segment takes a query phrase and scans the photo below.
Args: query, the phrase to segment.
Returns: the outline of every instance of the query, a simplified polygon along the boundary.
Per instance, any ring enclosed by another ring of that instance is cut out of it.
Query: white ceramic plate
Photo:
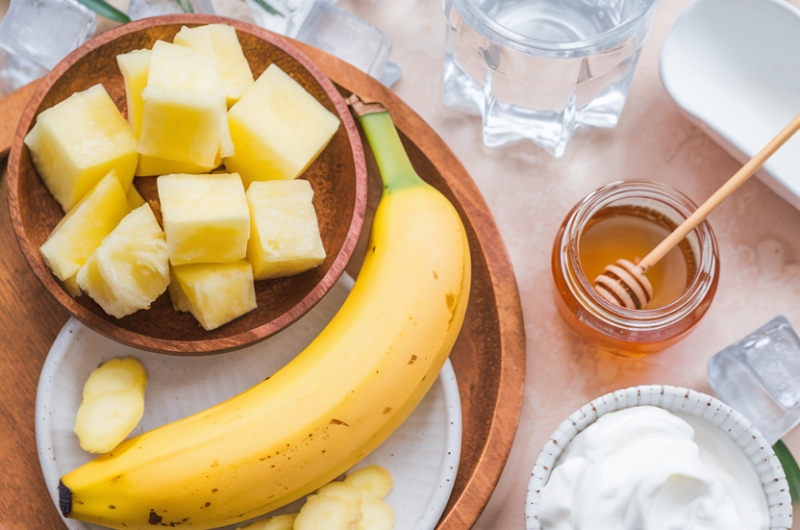
[[[144,364],[149,374],[143,419],[130,436],[134,436],[200,411],[232,397],[256,384],[275,372],[292,359],[315,338],[343,303],[352,285],[352,280],[345,276],[314,309],[288,329],[262,343],[235,352],[205,357],[177,357],[140,351],[114,342],[92,331],[74,319],[69,320],[54,343],[44,364],[38,386],[36,405],[36,435],[38,452],[46,484],[57,508],[57,487],[61,476],[90,460],[94,457],[81,449],[73,429],[84,383],[91,372],[103,362],[113,357],[134,356]],[[395,487],[385,500],[396,512],[396,529],[432,530],[440,518],[452,490],[460,458],[461,438],[461,410],[459,393],[452,365],[448,359],[434,385],[407,421],[380,446],[353,469],[376,463],[388,469],[394,477]],[[69,530],[101,530],[99,526],[71,519],[63,519]],[[296,512],[304,502],[298,501],[279,510],[274,514]],[[233,530],[245,523],[224,527]]]
[[[763,487],[769,511],[769,530],[789,530],[792,526],[792,507],[789,488],[782,465],[772,449],[758,430],[741,414],[719,400],[703,393],[681,387],[654,385],[627,388],[599,397],[581,408],[564,420],[545,445],[535,463],[528,486],[525,514],[526,520],[526,530],[541,530],[542,526],[538,519],[540,494],[562,452],[574,437],[605,414],[637,406],[656,406],[674,413],[681,413],[707,421],[712,430],[718,429],[729,436],[751,461]]]
[[[694,0],[683,11],[664,40],[660,54],[660,75],[666,90],[695,125],[708,134],[743,164],[759,151],[800,112],[800,10],[783,0]],[[768,160],[756,175],[792,205],[800,210],[800,135],[796,135]]]

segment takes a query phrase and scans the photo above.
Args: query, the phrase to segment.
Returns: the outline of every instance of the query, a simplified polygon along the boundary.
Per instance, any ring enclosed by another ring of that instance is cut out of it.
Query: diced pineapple
[[[350,503],[345,500],[338,497],[317,496],[306,503],[300,510],[294,524],[294,530],[351,530],[353,526],[350,520],[351,508]]]
[[[77,282],[77,272],[76,274],[68,278],[62,282],[64,287],[67,292],[71,297],[76,298],[82,295],[82,292]]]
[[[171,264],[176,265],[196,263],[220,263],[238,261],[246,256],[247,242],[250,236],[250,217],[244,189],[239,175],[233,174],[196,175],[170,175],[158,177],[157,184]]]
[[[207,167],[214,167],[221,140],[221,121],[224,117],[224,92],[198,93],[147,86],[141,95],[145,100],[141,134],[137,150],[141,155],[187,163]]]
[[[252,181],[284,179],[294,179],[304,171],[323,150],[339,127],[339,119],[324,107],[300,85],[275,64],[271,64],[240,100],[230,110],[228,119],[235,152],[232,157],[223,158],[228,170],[240,173],[246,189]]]
[[[202,264],[175,266],[172,270],[172,282],[169,289],[174,308],[179,311],[187,311],[191,313],[208,332],[215,329],[243,315],[257,307],[252,269],[246,259],[231,263],[219,264]]]
[[[246,193],[251,219],[251,236],[247,245],[247,259],[253,264],[254,276],[258,280],[296,274],[319,265],[326,257],[320,234],[315,211],[312,203],[313,191],[308,181],[303,180],[281,181],[253,182]]]
[[[355,530],[392,530],[395,525],[395,516],[394,511],[388,504],[381,500],[366,492],[363,492],[361,509],[362,511],[362,519],[355,524]]]
[[[221,155],[219,151],[212,166],[205,166],[184,162],[175,161],[140,155],[136,172],[136,176],[157,176],[175,174],[195,174],[208,173],[221,165]]]
[[[138,152],[146,156],[212,167],[220,147],[226,108],[226,96],[217,68],[208,58],[185,47],[158,41],[153,48],[149,68],[147,85],[141,93],[144,102],[141,133],[139,137]]]
[[[145,204],[126,216],[119,224],[102,242],[78,273],[77,281],[82,290],[100,305],[106,313],[119,318],[149,307],[152,302],[166,290],[170,280],[167,246],[165,237],[149,205]]]
[[[134,210],[145,204],[145,201],[134,185],[131,185],[126,195],[127,200],[131,210]]]
[[[136,139],[131,129],[102,85],[98,84],[83,92],[76,93],[60,103],[38,115],[36,124],[25,139],[36,170],[50,192],[67,213],[106,175],[114,169],[125,191],[130,187],[137,164]]]
[[[58,279],[64,281],[75,275],[105,238],[130,211],[125,193],[113,170],[95,186],[58,224],[40,249],[45,261]]]
[[[375,465],[371,465],[352,472],[345,478],[344,483],[357,487],[363,491],[367,492],[378,499],[383,499],[393,489],[394,483],[391,473],[383,467]]]
[[[252,73],[243,52],[234,28],[224,24],[211,24],[193,28],[183,27],[173,40],[174,44],[187,47],[209,58],[219,70],[227,96],[227,105],[229,109],[244,93],[254,82]]]
[[[296,513],[275,516],[260,520],[238,529],[236,530],[293,530],[294,521],[295,521],[298,514]]]
[[[90,453],[104,453],[114,448],[130,433],[140,420],[144,409],[144,392],[147,380],[147,374],[139,361],[131,357],[111,359],[92,372],[85,384],[83,392],[82,403],[78,410],[74,431],[78,436],[81,447]]]
[[[123,77],[127,100],[128,118],[136,138],[139,138],[141,131],[142,116],[144,104],[141,94],[147,84],[148,74],[152,50],[143,49],[130,52],[126,54],[116,55],[117,62]]]

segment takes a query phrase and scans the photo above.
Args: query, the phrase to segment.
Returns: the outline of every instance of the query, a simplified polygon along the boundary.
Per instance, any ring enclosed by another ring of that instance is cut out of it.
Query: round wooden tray
[[[380,101],[389,109],[417,172],[452,201],[465,221],[473,259],[473,284],[464,326],[451,355],[461,395],[463,423],[462,454],[452,495],[437,529],[442,530],[463,530],[472,527],[488,501],[507,460],[517,428],[523,395],[525,364],[525,339],[519,294],[511,264],[491,213],[470,176],[448,147],[425,122],[383,85],[355,68],[313,47],[294,42],[337,86],[343,96],[355,92],[365,100]],[[7,464],[0,486],[7,494],[0,496],[0,528],[64,528],[41,478],[36,450],[33,417],[38,374],[53,340],[69,316],[36,279],[17,246],[9,220],[5,185],[0,190],[0,208],[5,222],[0,223],[0,243],[7,249],[0,264],[0,331],[6,344],[0,351],[0,399],[5,413],[0,414],[0,432],[6,433],[0,445],[0,459]],[[21,112],[36,87],[33,83],[0,102],[0,161],[2,165]],[[367,217],[362,235],[366,235],[381,189],[377,167],[370,151],[366,153],[370,184]],[[362,238],[347,269],[353,274],[358,270],[365,242]]]

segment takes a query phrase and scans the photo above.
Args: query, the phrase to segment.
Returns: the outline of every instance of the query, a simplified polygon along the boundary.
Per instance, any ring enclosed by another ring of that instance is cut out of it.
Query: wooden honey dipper
[[[653,288],[644,274],[660,260],[732,193],[764,164],[767,159],[791,137],[800,127],[800,113],[790,123],[690,216],[646,256],[636,264],[624,259],[605,267],[604,272],[595,279],[594,288],[602,298],[615,305],[629,309],[645,309],[653,297]]]

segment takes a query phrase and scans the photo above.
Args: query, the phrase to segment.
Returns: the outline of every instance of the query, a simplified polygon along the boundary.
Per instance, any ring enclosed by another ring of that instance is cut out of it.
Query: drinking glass
[[[452,109],[483,116],[483,141],[490,148],[523,139],[531,140],[556,157],[562,156],[573,132],[580,126],[611,128],[616,125],[626,99],[640,51],[649,33],[657,10],[658,0],[442,0],[447,22],[444,74],[444,104]]]

